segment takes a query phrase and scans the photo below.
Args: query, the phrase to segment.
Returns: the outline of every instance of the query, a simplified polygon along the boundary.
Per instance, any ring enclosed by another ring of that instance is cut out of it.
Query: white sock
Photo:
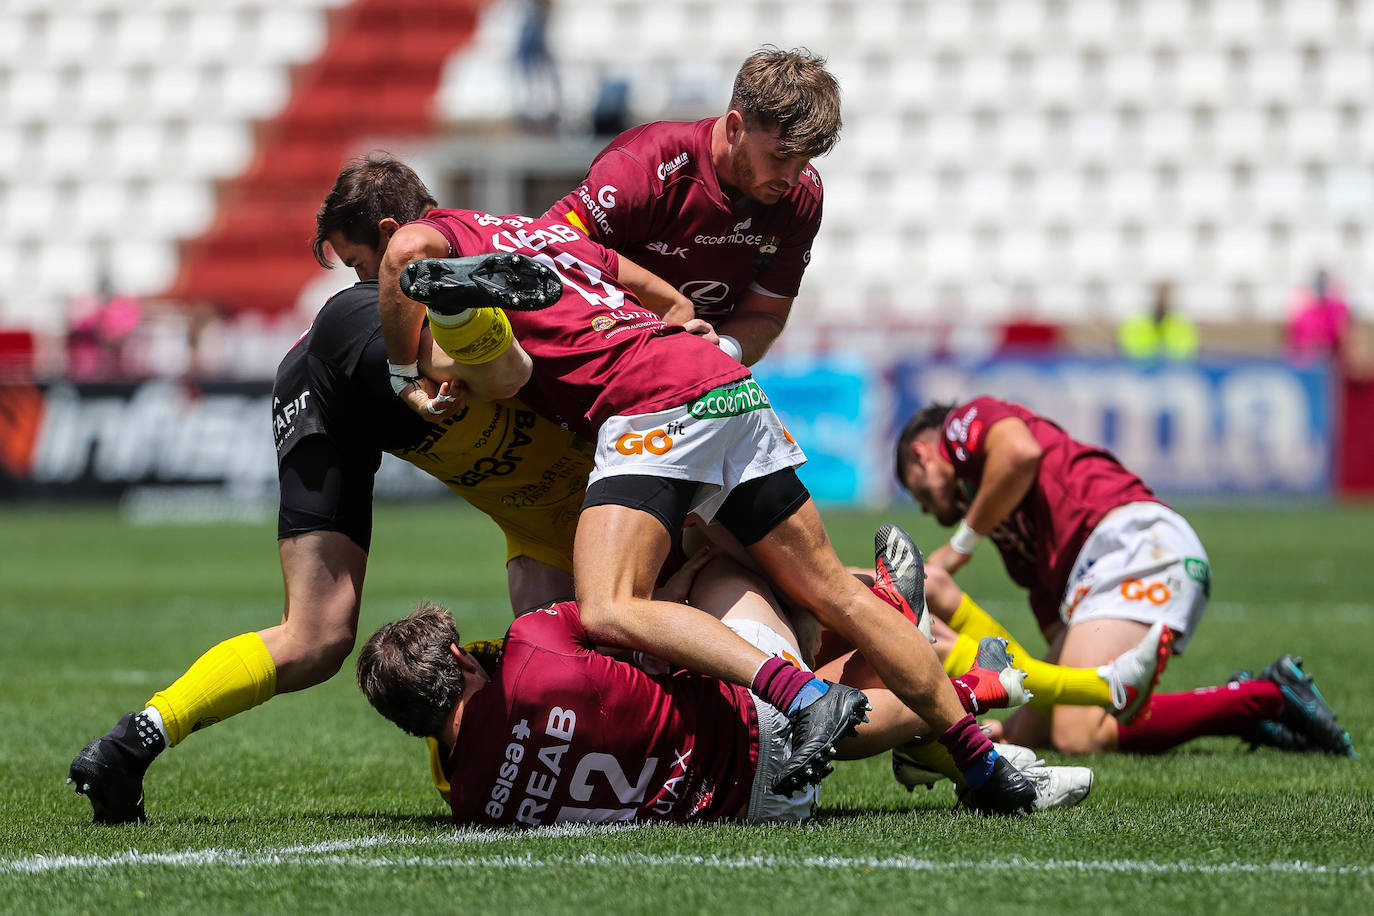
[[[146,716],[162,737],[165,746],[170,746],[170,741],[162,718],[160,713],[156,707],[150,705],[142,711],[142,715]]]

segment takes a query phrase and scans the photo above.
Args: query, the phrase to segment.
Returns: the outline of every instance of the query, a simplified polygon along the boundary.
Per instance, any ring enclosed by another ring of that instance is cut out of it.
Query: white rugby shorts
[[[769,703],[752,694],[758,721],[759,741],[758,761],[746,817],[747,822],[803,822],[814,814],[818,801],[818,787],[814,785],[790,797],[772,793],[771,787],[792,751],[790,739],[784,737],[788,719]],[[726,625],[748,642],[767,654],[785,658],[803,670],[810,670],[797,656],[796,648],[766,624],[751,620],[725,620]]]
[[[1175,633],[1174,651],[1181,654],[1200,620],[1210,596],[1211,572],[1207,554],[1194,531],[1184,518],[1164,504],[1139,501],[1122,506],[1104,516],[1080,550],[1060,606],[1060,618],[1070,627],[1095,618],[1122,618],[1149,624],[1163,620]]]
[[[605,477],[630,474],[699,482],[700,486],[689,509],[709,523],[732,490],[740,484],[806,462],[805,454],[787,432],[761,387],[751,377],[715,389],[685,405],[649,414],[611,417],[599,429],[594,468],[589,476],[589,485]]]

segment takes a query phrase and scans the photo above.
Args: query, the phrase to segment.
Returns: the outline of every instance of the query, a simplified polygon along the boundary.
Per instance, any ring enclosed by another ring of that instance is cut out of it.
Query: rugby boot
[[[926,638],[932,642],[931,623],[924,597],[925,576],[922,553],[909,534],[896,524],[886,523],[879,528],[875,536],[875,589],[884,591],[903,614],[915,623]]]
[[[1089,767],[1075,766],[1050,766],[1038,759],[1032,765],[1021,767],[1021,772],[1034,786],[1036,794],[1034,805],[1035,811],[1077,806],[1090,794],[1094,780],[1094,773]]]
[[[1357,757],[1348,733],[1339,723],[1335,714],[1316,687],[1311,675],[1302,670],[1302,659],[1285,653],[1266,668],[1260,676],[1275,683],[1283,695],[1284,707],[1280,715],[1280,722],[1307,740],[1315,750],[1338,756]]]
[[[1023,705],[1033,696],[1023,685],[1028,673],[1013,666],[1011,654],[1007,650],[1008,642],[1003,637],[988,636],[980,640],[973,667],[963,674],[950,679],[961,693],[969,697],[974,708],[967,710],[977,714],[996,708],[1012,708]]]
[[[893,778],[910,791],[919,786],[924,786],[928,789],[947,778],[946,774],[930,766],[922,757],[920,752],[934,743],[931,738],[915,740],[891,750]],[[1002,756],[1010,760],[1012,764],[1023,771],[1037,762],[1037,757],[1033,749],[1011,744],[994,743],[993,748]]]
[[[114,825],[146,822],[142,782],[148,766],[166,746],[161,734],[143,714],[130,712],[125,714],[108,734],[89,743],[76,756],[71,763],[67,782],[75,785],[76,792],[89,798],[93,808],[93,824]]]
[[[959,794],[960,801],[971,810],[984,815],[1017,815],[1031,812],[1035,805],[1037,794],[1034,784],[1009,760],[993,750],[994,756],[991,773],[983,784],[976,789],[964,788]]]
[[[538,311],[555,304],[563,294],[562,282],[553,270],[521,254],[501,253],[452,258],[427,258],[414,261],[405,267],[400,279],[401,290],[410,298],[425,304],[437,315],[452,316],[469,309],[495,307],[508,311]]]
[[[793,752],[785,762],[772,788],[775,794],[787,796],[818,782],[833,770],[831,760],[835,754],[835,743],[843,738],[855,735],[857,725],[868,720],[867,711],[872,708],[865,695],[857,689],[844,685],[819,681],[828,688],[824,693],[787,712]]]
[[[1316,750],[1305,737],[1277,720],[1265,719],[1248,724],[1240,737],[1249,744],[1250,752],[1262,747],[1268,747],[1291,752],[1303,752]],[[1241,670],[1232,674],[1227,680],[1228,684],[1240,683],[1254,679],[1254,674],[1247,670]]]
[[[1111,693],[1114,717],[1124,724],[1132,723],[1147,703],[1171,654],[1172,632],[1163,622],[1157,622],[1150,627],[1142,642],[1097,669],[1097,674],[1108,682]]]

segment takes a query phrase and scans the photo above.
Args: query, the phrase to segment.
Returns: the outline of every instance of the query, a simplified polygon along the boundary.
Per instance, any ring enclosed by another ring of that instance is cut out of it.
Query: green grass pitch
[[[1178,913],[1362,911],[1374,891],[1374,508],[1271,505],[1261,509],[1183,505],[1211,554],[1216,575],[1213,601],[1187,655],[1171,662],[1162,690],[1217,683],[1238,667],[1260,668],[1284,651],[1301,654],[1365,757],[1357,761],[1244,750],[1237,739],[1207,739],[1162,756],[1091,759],[1097,786],[1082,807],[1008,822],[953,812],[950,786],[908,794],[892,781],[886,758],[844,764],[826,781],[819,818],[803,827],[661,827],[512,834],[454,831],[428,781],[420,745],[372,713],[345,672],[320,688],[275,699],[257,710],[192,736],[155,763],[146,784],[151,824],[136,828],[93,828],[88,804],[63,783],[75,751],[181,673],[202,650],[224,638],[275,623],[282,603],[273,524],[127,527],[109,508],[5,507],[0,516],[0,773],[0,912],[416,912],[420,911],[673,913],[814,912]],[[453,501],[430,507],[380,507],[360,629],[362,636],[425,596],[448,602],[468,637],[498,635],[508,621],[500,539],[491,523]],[[1041,648],[1023,601],[986,548],[962,578],[967,589],[1033,648]],[[827,512],[832,537],[847,562],[868,564],[876,515]],[[930,546],[942,540],[932,523],[905,509],[892,517]]]

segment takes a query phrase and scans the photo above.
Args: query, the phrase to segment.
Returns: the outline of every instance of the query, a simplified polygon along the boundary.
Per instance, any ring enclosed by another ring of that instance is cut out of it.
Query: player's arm
[[[642,305],[660,315],[667,323],[684,324],[695,316],[695,310],[691,301],[668,283],[657,275],[620,254],[619,258],[618,281],[635,295]]]
[[[398,229],[389,242],[379,269],[379,305],[381,322],[394,390],[419,415],[431,420],[449,414],[451,403],[434,399],[419,383],[419,355],[422,342],[421,331],[425,316],[425,307],[406,296],[400,288],[400,275],[407,265],[421,258],[450,256],[450,247],[447,239],[435,227],[419,223],[410,223]],[[478,364],[452,362],[453,370],[448,377],[464,382],[471,396],[480,400],[494,400],[513,395],[530,376],[530,357],[512,340],[497,357]],[[415,380],[407,385],[406,379],[412,376]]]
[[[1043,452],[1026,423],[1017,417],[1004,417],[991,425],[985,434],[983,470],[976,495],[951,541],[933,551],[927,562],[953,573],[966,563],[978,541],[989,533],[1019,505],[1034,484]]]
[[[421,354],[418,365],[421,374],[433,380],[450,383],[450,387],[441,391],[438,401],[442,401],[442,396],[454,397],[459,409],[470,398],[481,401],[492,401],[513,397],[528,380],[532,370],[532,360],[516,340],[512,339],[507,350],[491,362],[475,366],[459,362],[435,343],[426,330],[421,337]],[[449,403],[447,413],[454,413],[453,405]]]
[[[716,327],[716,333],[722,338],[730,338],[737,342],[740,352],[737,358],[746,365],[752,365],[762,359],[785,326],[794,300],[790,297],[777,297],[749,288],[742,295],[731,312]],[[723,343],[722,349],[729,347],[729,343]]]

